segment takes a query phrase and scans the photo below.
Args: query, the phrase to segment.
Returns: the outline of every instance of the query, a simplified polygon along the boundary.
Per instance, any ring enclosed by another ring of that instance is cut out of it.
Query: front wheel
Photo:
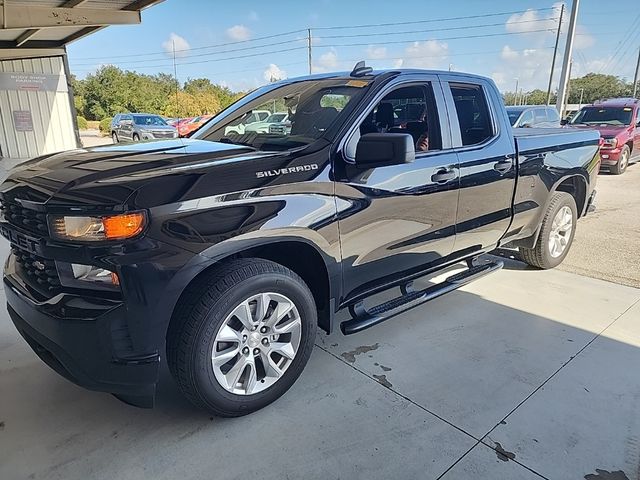
[[[553,195],[543,218],[539,235],[536,244],[532,249],[520,247],[519,251],[524,261],[530,265],[543,269],[554,268],[562,262],[568,253],[574,238],[577,219],[577,210],[575,200],[570,194],[563,192],[557,192]]]
[[[181,301],[172,320],[167,337],[167,356],[169,367],[183,394],[195,404],[217,415],[230,417],[244,415],[260,409],[282,396],[300,375],[310,356],[314,343],[317,325],[317,313],[313,296],[302,279],[284,266],[263,259],[241,259],[229,262],[196,282]]]
[[[117,144],[119,142],[117,133],[116,132],[112,132],[112,140],[114,144]]]
[[[614,175],[619,175],[625,172],[627,168],[629,162],[630,152],[629,148],[626,144],[621,150],[620,157],[617,163],[613,166],[611,170]]]
[[[139,135],[134,133],[132,137],[132,139],[135,143],[136,142],[140,141],[140,139]]]

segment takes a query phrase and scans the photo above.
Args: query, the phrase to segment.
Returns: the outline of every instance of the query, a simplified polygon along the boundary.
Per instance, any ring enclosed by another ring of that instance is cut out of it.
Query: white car
[[[254,123],[245,127],[245,133],[251,132],[260,133],[269,133],[270,126],[276,124],[284,123],[288,121],[288,114],[285,112],[277,112],[272,114],[262,122]]]
[[[244,134],[247,126],[257,123],[265,121],[272,113],[267,110],[253,110],[248,116],[238,119],[238,123],[234,125],[227,126],[225,129],[225,135],[234,134],[240,135]]]

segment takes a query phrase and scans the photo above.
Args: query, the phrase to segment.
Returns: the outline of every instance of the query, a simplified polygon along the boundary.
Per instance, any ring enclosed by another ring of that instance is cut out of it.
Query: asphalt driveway
[[[156,409],[143,411],[123,404],[108,395],[86,391],[62,379],[36,358],[13,328],[3,308],[0,315],[0,479],[205,479],[290,478],[355,479],[423,478],[470,479],[638,479],[640,461],[640,375],[640,290],[564,272],[524,270],[523,264],[508,262],[507,268],[453,293],[353,337],[319,335],[313,356],[301,378],[283,398],[260,412],[238,419],[215,419],[183,401],[168,373],[164,370]],[[1,242],[0,252],[4,257],[8,244]],[[610,478],[601,472],[621,472]]]

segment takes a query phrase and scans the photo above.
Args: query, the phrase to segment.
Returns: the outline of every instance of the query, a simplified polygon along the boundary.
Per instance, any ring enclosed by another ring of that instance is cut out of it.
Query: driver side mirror
[[[561,125],[563,126],[568,124],[569,122],[569,120],[567,119],[561,119],[560,124]]]
[[[401,133],[370,133],[361,136],[356,148],[355,162],[356,166],[363,168],[371,168],[379,166],[384,166],[410,163],[415,160],[415,148],[412,135]]]

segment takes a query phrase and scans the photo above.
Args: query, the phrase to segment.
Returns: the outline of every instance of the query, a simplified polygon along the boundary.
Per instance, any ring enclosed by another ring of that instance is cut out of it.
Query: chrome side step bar
[[[418,291],[413,290],[412,281],[401,287],[402,295],[371,308],[365,308],[363,300],[348,306],[352,319],[342,322],[340,326],[342,333],[346,335],[357,333],[387,320],[410,309],[455,290],[477,279],[502,268],[504,264],[501,260],[475,266],[473,260],[468,263],[469,268],[462,272],[452,275],[442,282]]]

